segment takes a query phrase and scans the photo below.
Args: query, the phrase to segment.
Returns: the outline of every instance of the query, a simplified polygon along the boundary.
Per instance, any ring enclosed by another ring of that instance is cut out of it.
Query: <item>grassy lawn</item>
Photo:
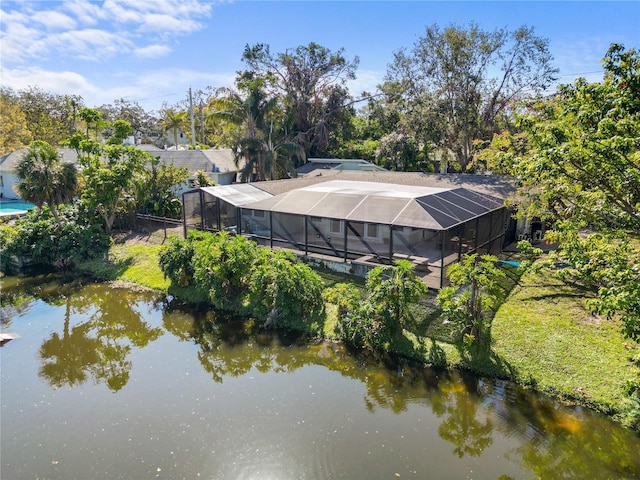
[[[539,390],[592,406],[606,413],[625,416],[625,381],[637,375],[637,368],[631,361],[632,357],[640,351],[640,345],[624,337],[622,333],[622,327],[617,321],[595,316],[590,313],[586,304],[590,295],[574,287],[567,286],[546,274],[528,274],[523,277],[522,286],[515,289],[496,314],[492,325],[493,353],[508,370],[509,376],[520,383],[532,384]]]
[[[132,244],[124,243],[112,245],[107,259],[95,259],[84,263],[79,267],[81,271],[102,280],[112,281],[116,280],[126,282],[134,283],[154,290],[167,291],[171,282],[165,278],[158,265],[158,257],[162,245],[144,244]]]

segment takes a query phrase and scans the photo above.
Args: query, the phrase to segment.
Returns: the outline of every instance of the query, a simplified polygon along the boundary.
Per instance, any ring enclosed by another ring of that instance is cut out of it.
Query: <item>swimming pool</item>
[[[17,215],[25,213],[36,206],[32,204],[27,202],[22,201],[0,200],[0,216]]]

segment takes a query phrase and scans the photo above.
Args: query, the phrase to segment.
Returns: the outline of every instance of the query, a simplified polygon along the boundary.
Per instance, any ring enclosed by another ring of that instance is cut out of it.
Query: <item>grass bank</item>
[[[158,264],[158,258],[162,245],[119,243],[111,247],[106,258],[96,259],[84,262],[78,266],[80,271],[101,280],[110,281],[120,281],[137,284],[154,290],[167,292],[170,286],[170,281],[165,278]]]
[[[626,392],[626,382],[637,377],[640,372],[632,358],[640,353],[640,344],[623,336],[621,322],[598,317],[590,313],[587,303],[592,294],[577,287],[564,284],[548,273],[526,273],[497,312],[492,323],[490,349],[468,351],[441,339],[447,336],[437,334],[443,331],[442,323],[436,312],[430,315],[425,336],[414,328],[393,346],[398,353],[436,365],[469,370],[482,376],[509,379],[572,403],[578,403],[603,412],[626,426],[632,425],[640,416],[639,406],[631,402]]]
[[[640,345],[623,337],[620,323],[593,316],[585,305],[590,293],[563,284],[548,274],[525,274],[496,314],[492,325],[490,350],[472,352],[463,350],[450,342],[452,326],[442,322],[432,296],[413,310],[415,322],[391,347],[395,353],[429,364],[469,370],[483,376],[510,379],[543,392],[602,411],[621,423],[629,426],[632,420],[634,406],[629,403],[625,391],[625,382],[638,376],[638,366],[633,364],[632,357],[640,352]],[[161,245],[123,243],[112,246],[108,258],[84,263],[81,270],[103,280],[119,280],[174,294],[185,301],[198,302],[204,299],[190,298],[190,289],[174,290],[157,265]],[[328,305],[326,311],[325,332],[331,337],[337,317],[335,306]],[[321,271],[326,286],[350,280],[349,277]],[[356,283],[363,289],[363,282]]]
[[[630,422],[634,406],[629,403],[625,390],[626,380],[638,377],[638,366],[633,363],[633,357],[640,352],[640,345],[624,336],[621,323],[591,314],[586,303],[591,294],[576,287],[568,286],[547,274],[527,274],[521,280],[521,286],[515,289],[497,313],[492,326],[492,351],[507,369],[510,377],[520,383],[532,385],[538,390],[589,406],[613,416],[626,425]]]

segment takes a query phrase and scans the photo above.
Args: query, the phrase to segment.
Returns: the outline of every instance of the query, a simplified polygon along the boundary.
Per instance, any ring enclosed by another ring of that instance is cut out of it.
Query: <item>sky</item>
[[[147,110],[159,110],[164,103],[171,105],[187,98],[189,88],[202,91],[207,87],[232,86],[236,71],[244,69],[241,59],[245,45],[268,44],[273,54],[314,42],[335,51],[343,48],[347,59],[359,58],[357,78],[348,85],[354,97],[363,91],[373,92],[383,79],[394,52],[402,48],[410,49],[429,25],[466,27],[473,21],[483,30],[507,29],[514,30],[523,25],[533,27],[537,35],[548,39],[555,66],[560,70],[558,83],[572,83],[578,76],[599,82],[602,78],[601,60],[611,43],[622,43],[625,47],[640,49],[640,2],[551,1],[285,1],[143,0],[59,0],[23,1],[1,0],[0,5],[0,84],[15,90],[37,87],[52,93],[81,95],[87,107],[95,107],[122,99],[138,103]]]

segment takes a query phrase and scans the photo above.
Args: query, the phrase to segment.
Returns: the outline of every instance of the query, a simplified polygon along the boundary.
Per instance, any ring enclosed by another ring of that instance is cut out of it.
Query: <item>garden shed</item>
[[[249,184],[202,189],[201,209],[206,212],[199,221],[208,230],[231,230],[249,236],[262,245],[293,250],[305,258],[319,260],[327,267],[330,262],[347,264],[352,273],[364,273],[378,264],[389,264],[398,259],[406,259],[414,263],[417,272],[431,288],[440,288],[446,284],[445,269],[466,253],[497,253],[501,251],[510,217],[502,199],[463,187],[434,187],[342,180],[330,180],[298,188],[275,196]],[[242,188],[242,192],[225,192],[232,187]],[[185,228],[197,223],[185,218]]]

